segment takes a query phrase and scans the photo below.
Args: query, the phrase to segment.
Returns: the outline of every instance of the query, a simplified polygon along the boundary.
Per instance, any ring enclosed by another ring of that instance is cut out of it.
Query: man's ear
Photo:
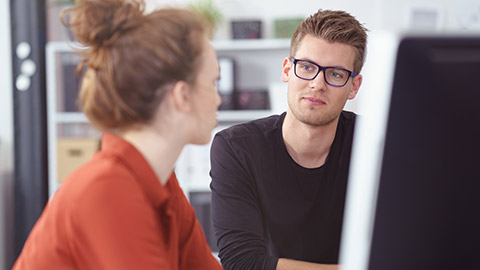
[[[356,75],[358,76],[353,77],[352,86],[352,87],[348,96],[348,98],[349,100],[354,99],[358,92],[362,82],[363,78],[361,74]]]
[[[292,67],[292,64],[289,57],[286,57],[283,62],[282,72],[281,76],[281,80],[284,82],[288,82],[290,77],[290,71]]]
[[[190,112],[192,109],[191,85],[184,81],[177,81],[174,85],[172,90],[171,93],[174,105],[177,110],[184,112]]]

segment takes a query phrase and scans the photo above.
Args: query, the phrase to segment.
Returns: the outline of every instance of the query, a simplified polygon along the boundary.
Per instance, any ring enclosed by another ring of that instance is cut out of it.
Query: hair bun
[[[144,2],[140,0],[78,0],[76,6],[68,10],[62,15],[64,24],[72,29],[74,35],[78,42],[86,46],[109,46],[123,33],[138,26],[143,15],[145,6]]]

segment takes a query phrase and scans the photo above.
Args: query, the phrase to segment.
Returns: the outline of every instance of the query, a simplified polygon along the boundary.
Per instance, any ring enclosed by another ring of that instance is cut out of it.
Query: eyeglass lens
[[[324,68],[324,77],[327,83],[334,85],[344,85],[349,77],[349,72],[345,70],[337,68],[332,67]],[[306,61],[298,60],[296,63],[296,75],[304,79],[310,80],[316,77],[319,72],[319,67],[311,63]]]

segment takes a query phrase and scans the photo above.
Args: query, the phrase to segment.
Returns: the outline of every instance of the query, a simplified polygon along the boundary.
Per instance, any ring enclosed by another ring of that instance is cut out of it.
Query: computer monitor
[[[391,50],[383,58],[391,57],[392,53],[396,55],[393,68],[386,66],[386,77],[392,84],[384,83],[391,91],[383,91],[376,100],[379,104],[369,101],[372,107],[359,121],[356,129],[347,197],[340,261],[344,270],[451,269],[480,269],[480,126],[480,36],[417,36],[388,39],[390,46],[396,42],[398,50]],[[363,98],[376,98],[371,95]]]

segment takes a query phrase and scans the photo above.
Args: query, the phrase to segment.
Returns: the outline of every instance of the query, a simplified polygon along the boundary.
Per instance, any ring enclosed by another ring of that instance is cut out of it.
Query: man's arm
[[[212,142],[211,155],[211,161],[212,219],[222,264],[225,269],[259,269],[274,270],[278,259],[269,255],[266,246],[265,234],[263,222],[263,217],[255,184],[251,174],[248,162],[243,153],[249,149],[233,149],[230,141],[217,134]]]
[[[340,269],[340,265],[326,264],[320,264],[308,262],[292,260],[283,258],[279,258],[276,270],[308,270],[336,270]]]

